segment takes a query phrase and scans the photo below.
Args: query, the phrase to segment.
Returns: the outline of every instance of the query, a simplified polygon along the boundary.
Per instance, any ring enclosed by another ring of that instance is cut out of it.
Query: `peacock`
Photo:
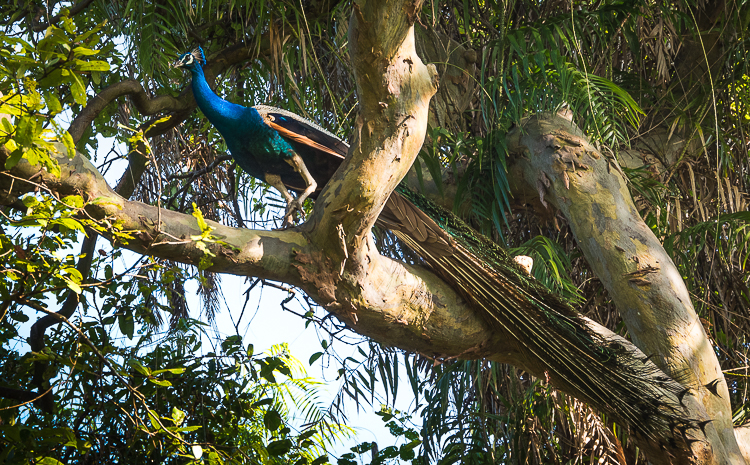
[[[318,193],[320,189],[316,179],[329,179],[347,154],[349,145],[316,124],[287,111],[269,106],[244,107],[219,98],[210,88],[202,71],[206,61],[203,50],[199,47],[195,51],[181,55],[173,66],[189,70],[192,75],[192,89],[198,106],[223,137],[231,154],[239,166],[250,175],[266,182],[278,190],[287,203],[284,219],[285,227],[292,224],[295,213],[303,212],[302,205],[307,198]],[[299,193],[295,199],[289,192],[289,188]]]
[[[651,360],[639,360],[618,345],[609,343],[591,331],[568,304],[550,292],[519,267],[503,248],[481,235],[450,212],[403,186],[399,186],[389,198],[377,222],[378,226],[391,231],[431,269],[458,292],[494,326],[511,335],[551,372],[600,407],[625,421],[639,434],[657,441],[664,440],[662,433],[675,424],[694,424],[693,420],[683,417],[681,402],[687,391],[671,379],[653,380],[658,370]],[[331,177],[347,154],[349,145],[316,124],[290,112],[269,106],[247,107],[231,103],[217,96],[210,88],[202,72],[206,61],[202,48],[179,56],[173,66],[189,70],[192,75],[192,87],[198,106],[223,137],[232,156],[240,167],[253,177],[264,180],[279,190],[287,201],[285,224],[291,224],[294,212],[300,211],[303,200],[314,197]],[[292,199],[290,189],[299,193]]]

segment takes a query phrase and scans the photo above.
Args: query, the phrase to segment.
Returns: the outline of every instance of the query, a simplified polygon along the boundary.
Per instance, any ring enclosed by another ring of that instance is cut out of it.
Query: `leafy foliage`
[[[6,164],[6,169],[12,168],[22,157],[33,164],[40,164],[52,173],[59,173],[59,168],[51,154],[56,151],[50,141],[55,139],[64,143],[69,158],[74,155],[74,143],[69,133],[61,127],[56,117],[72,105],[83,105],[87,102],[86,89],[89,79],[98,82],[102,72],[109,71],[110,67],[106,61],[95,59],[99,51],[94,49],[98,43],[101,25],[79,34],[73,20],[63,16],[59,27],[53,25],[47,28],[43,38],[34,44],[0,32],[2,47],[0,51],[0,113],[13,117],[13,124],[8,118],[2,119],[2,132],[0,142],[12,153]],[[64,93],[58,91],[59,86],[65,88]]]
[[[83,322],[79,327],[83,332],[71,347],[66,336],[72,328],[65,328],[46,353],[22,356],[16,351],[5,352],[6,359],[15,361],[9,383],[25,384],[34,361],[49,361],[60,372],[54,380],[56,402],[64,407],[53,415],[22,409],[9,409],[15,402],[3,400],[1,453],[4,463],[25,463],[45,457],[49,460],[142,463],[201,463],[201,456],[209,463],[292,463],[303,459],[310,463],[325,455],[326,448],[347,432],[327,416],[316,399],[318,384],[300,372],[300,366],[281,346],[268,355],[254,355],[252,345],[244,348],[238,335],[226,338],[216,352],[208,351],[201,355],[203,343],[207,338],[204,325],[194,320],[181,320],[180,326],[172,333],[161,335],[148,331],[135,340],[135,345],[117,344],[116,328],[96,321]],[[293,404],[302,415],[302,423],[294,419]],[[6,342],[10,332],[4,332]]]

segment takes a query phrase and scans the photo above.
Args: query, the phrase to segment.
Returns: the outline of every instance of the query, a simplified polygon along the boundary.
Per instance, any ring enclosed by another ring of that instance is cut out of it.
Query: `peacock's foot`
[[[297,222],[298,218],[305,219],[305,214],[301,202],[297,199],[288,202],[284,216],[284,220],[282,226],[279,230],[284,230],[293,227]]]

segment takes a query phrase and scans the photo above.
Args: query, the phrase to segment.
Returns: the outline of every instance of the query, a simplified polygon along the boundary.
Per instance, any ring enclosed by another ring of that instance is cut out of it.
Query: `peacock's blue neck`
[[[203,71],[200,67],[191,68],[192,78],[192,88],[198,106],[223,137],[231,154],[240,166],[253,177],[264,179],[266,173],[274,163],[282,163],[282,169],[292,169],[287,165],[283,164],[283,160],[293,156],[295,152],[294,148],[274,130],[266,124],[257,109],[231,103],[217,96],[211,89],[206,81]]]
[[[227,101],[217,96],[207,83],[202,67],[198,66],[191,69],[192,79],[192,88],[197,103],[199,107],[213,125],[226,137],[226,133],[242,126],[246,126],[249,124],[263,125],[262,120],[256,111],[251,111],[252,115],[248,115],[248,108]]]

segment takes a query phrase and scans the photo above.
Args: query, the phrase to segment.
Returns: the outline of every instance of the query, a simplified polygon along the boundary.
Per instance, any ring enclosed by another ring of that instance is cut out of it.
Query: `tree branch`
[[[144,115],[152,115],[159,112],[174,112],[180,110],[186,110],[195,104],[187,96],[192,93],[188,90],[183,91],[178,98],[167,95],[162,95],[151,99],[146,93],[140,83],[132,79],[128,79],[111,85],[89,100],[84,108],[73,120],[68,130],[76,144],[85,131],[104,108],[116,99],[122,96],[129,95],[139,112]]]
[[[68,12],[67,16],[72,17],[76,15],[82,11],[91,4],[95,0],[81,0],[71,7]],[[48,23],[38,23],[33,26],[32,30],[35,32],[39,32],[44,30],[51,25],[55,25],[63,18],[63,14],[60,13],[51,18]]]
[[[715,457],[726,457],[723,449],[738,458],[739,454],[733,430],[729,393],[720,366],[691,302],[690,297],[677,269],[657,238],[641,218],[630,196],[626,182],[615,160],[599,152],[570,120],[559,116],[531,117],[517,130],[509,136],[509,147],[512,153],[519,155],[509,177],[525,183],[523,192],[532,192],[544,205],[548,202],[564,214],[586,259],[615,302],[635,344],[653,359],[659,367],[694,393],[714,422],[708,430]],[[717,380],[716,395],[705,387]]]

